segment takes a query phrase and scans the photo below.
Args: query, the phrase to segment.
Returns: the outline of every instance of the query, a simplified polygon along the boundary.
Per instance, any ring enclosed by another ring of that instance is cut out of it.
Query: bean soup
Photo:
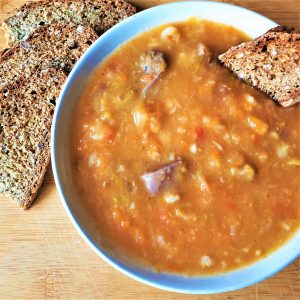
[[[74,178],[84,205],[90,212],[105,241],[126,255],[131,260],[159,271],[191,275],[224,272],[247,265],[264,257],[284,243],[299,229],[300,217],[300,172],[299,105],[288,108],[280,107],[266,96],[241,81],[218,63],[217,56],[232,46],[249,39],[246,35],[232,27],[195,18],[181,23],[164,25],[144,33],[123,45],[97,67],[82,90],[74,120],[71,146]]]

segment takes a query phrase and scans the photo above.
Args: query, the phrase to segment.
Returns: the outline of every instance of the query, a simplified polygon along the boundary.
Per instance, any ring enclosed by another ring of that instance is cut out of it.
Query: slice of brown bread
[[[34,199],[41,184],[50,159],[50,154],[49,145],[51,124],[56,101],[66,77],[62,70],[54,68],[38,71],[34,71],[29,78],[23,77],[14,83],[8,85],[0,89],[0,114],[1,118],[0,129],[0,192],[10,196],[15,200],[20,207],[24,209],[29,207]]]
[[[49,1],[46,0],[38,2],[30,2],[24,5],[13,13],[15,14],[3,21],[2,26],[5,32],[7,41],[7,46],[10,47],[18,41],[29,35],[34,29],[40,25],[49,24],[62,21],[68,23],[70,22],[79,25],[90,26],[100,35],[111,27],[125,18],[134,14],[136,11],[135,7],[125,1],[119,0],[61,0]]]
[[[263,35],[252,41],[243,43],[230,49],[219,57],[220,62],[242,79],[249,83],[253,86],[263,91],[283,106],[287,107],[300,101],[300,33],[291,28],[278,26],[270,30]]]
[[[59,23],[57,24],[47,25],[38,28],[29,36],[27,40],[23,41],[7,51],[0,57],[0,88],[24,76],[29,77],[32,71],[38,68],[42,69],[52,67],[50,66],[60,67],[68,73],[79,58],[98,37],[94,30],[89,27],[79,26],[72,24],[67,24]]]

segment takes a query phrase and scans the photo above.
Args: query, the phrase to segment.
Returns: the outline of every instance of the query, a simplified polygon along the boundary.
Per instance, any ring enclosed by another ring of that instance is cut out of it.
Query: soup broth
[[[299,228],[300,212],[300,188],[299,105],[288,108],[280,107],[266,96],[238,79],[218,63],[217,56],[232,46],[249,39],[245,34],[229,26],[202,20],[192,19],[185,22],[161,26],[144,33],[123,45],[101,63],[92,74],[83,88],[74,118],[72,138],[72,154],[74,179],[86,208],[93,215],[94,221],[106,240],[132,260],[160,271],[192,275],[226,271],[246,265],[264,257],[284,243]]]

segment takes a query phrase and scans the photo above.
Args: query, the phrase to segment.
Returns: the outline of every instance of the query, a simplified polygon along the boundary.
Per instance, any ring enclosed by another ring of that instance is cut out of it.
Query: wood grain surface
[[[288,267],[276,275],[260,283],[238,291],[223,294],[202,296],[191,296],[165,292],[134,281],[121,274],[99,258],[85,243],[80,237],[71,224],[64,211],[58,197],[51,170],[49,169],[38,197],[31,209],[27,211],[20,211],[10,199],[0,195],[0,299],[180,299],[227,300],[237,299],[258,300],[272,300],[276,299],[292,300],[300,299],[300,258]],[[230,2],[256,11],[283,25],[290,25],[300,29],[300,0],[294,0],[241,0],[225,1]],[[0,20],[4,19],[15,8],[23,4],[26,0],[0,0]],[[171,1],[130,1],[141,8],[145,8]],[[0,47],[4,47],[4,37],[1,32],[0,39]]]

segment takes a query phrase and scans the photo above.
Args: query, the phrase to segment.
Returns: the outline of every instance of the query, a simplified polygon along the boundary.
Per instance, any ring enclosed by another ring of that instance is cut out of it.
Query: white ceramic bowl
[[[70,150],[70,126],[74,110],[77,104],[78,97],[82,87],[91,73],[105,57],[115,50],[120,45],[137,35],[152,28],[165,23],[183,21],[191,17],[197,17],[231,25],[243,31],[253,38],[262,34],[278,24],[258,14],[243,8],[226,4],[203,1],[194,2],[180,2],[158,6],[141,12],[125,20],[111,29],[100,37],[89,49],[78,62],[69,76],[60,96],[54,117],[54,121],[52,129],[51,153],[54,176],[60,197],[67,214],[82,237],[94,250],[97,254],[114,267],[128,276],[146,284],[166,290],[179,292],[200,294],[224,292],[242,288],[260,281],[279,271],[299,256],[300,248],[300,232],[282,247],[267,257],[247,267],[223,274],[210,276],[187,277],[163,273],[156,273],[142,267],[138,267],[123,261],[118,257],[113,257],[101,248],[101,234],[97,233],[93,220],[85,210],[72,179],[71,171]]]

